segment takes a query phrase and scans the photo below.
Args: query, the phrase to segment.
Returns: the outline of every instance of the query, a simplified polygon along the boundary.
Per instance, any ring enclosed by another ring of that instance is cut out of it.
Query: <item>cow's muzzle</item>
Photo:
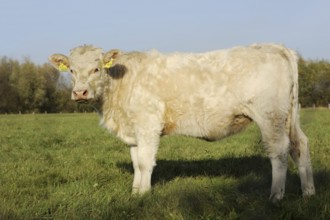
[[[88,102],[88,90],[74,90],[72,93],[73,100],[79,103],[84,103]]]

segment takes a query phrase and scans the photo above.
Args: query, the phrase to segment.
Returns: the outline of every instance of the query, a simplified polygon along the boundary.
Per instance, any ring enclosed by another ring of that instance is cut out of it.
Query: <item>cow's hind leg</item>
[[[282,199],[284,195],[285,190],[285,186],[286,176],[288,164],[287,160],[288,158],[289,138],[285,135],[281,135],[276,138],[271,140],[267,139],[264,142],[269,155],[272,167],[272,180],[270,200],[273,202],[276,202]]]
[[[263,119],[259,118],[255,120],[261,130],[263,142],[266,150],[270,158],[271,163],[272,167],[272,181],[270,199],[272,202],[276,202],[282,199],[284,195],[285,189],[285,184],[288,164],[287,159],[288,159],[289,143],[289,139],[288,135],[285,130],[285,118],[280,115],[273,114],[265,117]]]
[[[311,164],[307,138],[300,128],[298,124],[296,126],[291,138],[291,145],[290,152],[291,156],[295,162],[298,167],[301,182],[301,186],[303,194],[303,196],[308,196],[313,195],[315,194],[315,190],[313,178],[312,166]]]

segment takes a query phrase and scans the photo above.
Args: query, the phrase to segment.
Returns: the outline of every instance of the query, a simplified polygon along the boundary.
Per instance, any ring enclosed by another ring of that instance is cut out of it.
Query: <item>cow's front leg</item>
[[[155,147],[149,147],[145,146],[141,147],[139,145],[138,150],[138,156],[140,173],[141,177],[139,190],[139,194],[143,194],[151,189],[151,178],[153,170],[153,169],[156,164],[155,158],[156,154],[155,150],[153,148]]]
[[[150,135],[143,135],[138,138],[138,146],[132,146],[130,151],[131,153],[131,158],[133,163],[134,173],[133,186],[132,193],[141,195],[150,190],[151,186],[151,178],[154,166],[156,165],[156,155],[158,148],[159,140],[160,138],[157,132],[154,136]]]
[[[141,181],[141,172],[139,167],[138,156],[138,147],[136,146],[131,146],[130,152],[134,170],[134,176],[132,188],[132,194],[138,194],[139,192],[140,185]]]

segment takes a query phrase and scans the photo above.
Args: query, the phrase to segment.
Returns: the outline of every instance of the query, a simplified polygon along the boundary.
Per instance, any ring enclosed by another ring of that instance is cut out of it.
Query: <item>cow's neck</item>
[[[109,76],[105,79],[106,81],[104,85],[102,96],[102,106],[101,108],[102,114],[106,114],[109,112],[105,112],[110,110],[114,104],[118,102],[119,97],[119,92],[118,92],[121,86],[122,80],[122,78],[115,79],[108,75]]]

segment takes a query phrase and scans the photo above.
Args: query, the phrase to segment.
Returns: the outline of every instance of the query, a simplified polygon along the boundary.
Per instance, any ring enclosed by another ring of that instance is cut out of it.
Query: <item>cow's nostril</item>
[[[88,90],[75,90],[71,92],[73,93],[73,96],[77,99],[86,99],[88,95]]]

